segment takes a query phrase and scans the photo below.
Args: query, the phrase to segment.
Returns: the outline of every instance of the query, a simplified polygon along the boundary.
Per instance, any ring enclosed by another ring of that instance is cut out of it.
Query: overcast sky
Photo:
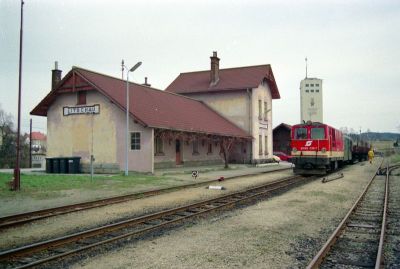
[[[24,13],[23,69],[22,82],[22,127],[24,131],[29,130],[29,112],[50,90],[51,72],[57,59],[64,76],[74,65],[119,77],[121,58],[130,66],[141,60],[143,65],[133,74],[133,81],[143,83],[146,75],[154,88],[164,89],[182,72],[209,69],[212,51],[217,51],[220,58],[220,68],[224,68],[265,64],[271,64],[282,99],[273,101],[273,126],[282,122],[293,124],[300,122],[300,102],[299,83],[305,76],[305,56],[309,62],[308,76],[323,79],[324,101],[324,122],[334,126],[375,131],[400,132],[400,110],[400,1],[375,0],[347,1],[227,1],[187,1],[69,0],[25,0]],[[0,0],[0,103],[2,108],[16,117],[17,109],[20,3],[16,0]],[[34,130],[46,131],[46,117],[33,117]]]

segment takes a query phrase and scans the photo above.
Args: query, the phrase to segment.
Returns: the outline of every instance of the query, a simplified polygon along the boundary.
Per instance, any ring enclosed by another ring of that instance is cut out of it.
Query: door
[[[181,145],[180,140],[176,140],[176,165],[180,165],[182,163],[181,156]]]

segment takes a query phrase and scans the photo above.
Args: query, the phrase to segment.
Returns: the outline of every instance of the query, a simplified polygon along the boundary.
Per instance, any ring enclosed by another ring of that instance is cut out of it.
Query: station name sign
[[[100,112],[100,105],[98,104],[91,106],[67,107],[63,107],[63,115],[65,116],[81,114],[99,114]]]

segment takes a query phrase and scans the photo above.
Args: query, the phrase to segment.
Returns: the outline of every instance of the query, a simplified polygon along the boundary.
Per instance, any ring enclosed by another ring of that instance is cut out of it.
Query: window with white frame
[[[267,102],[264,102],[264,120],[267,120],[267,116],[268,110]]]
[[[264,145],[264,151],[265,155],[268,155],[268,146],[267,148],[268,142],[268,136],[266,136],[268,135],[264,136],[264,143],[265,147]]]
[[[259,155],[262,155],[263,154],[262,145],[262,135],[259,135]]]
[[[141,148],[141,133],[139,132],[131,132],[131,150],[140,150]]]

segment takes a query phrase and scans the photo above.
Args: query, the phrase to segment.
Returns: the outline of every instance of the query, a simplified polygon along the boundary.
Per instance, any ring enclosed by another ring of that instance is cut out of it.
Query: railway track
[[[0,253],[0,268],[27,268],[57,260],[103,245],[126,238],[140,235],[157,230],[167,229],[171,225],[205,214],[225,208],[230,207],[278,192],[283,191],[298,184],[315,179],[315,177],[292,176],[291,177],[279,180],[243,191],[241,191],[204,201],[184,206],[122,221],[117,223],[111,224],[49,240],[32,244],[1,252]]]
[[[388,216],[389,201],[390,172],[394,169],[398,169],[399,166],[387,166],[385,175],[381,176],[378,172],[372,178],[360,196],[330,237],[308,266],[307,269],[318,268],[382,268],[384,261],[385,246],[387,231],[388,223],[392,223],[393,227],[397,227],[397,233],[399,232],[398,227],[399,210],[398,203],[394,206],[395,213]],[[392,215],[397,217],[397,221],[391,221]],[[397,194],[397,202],[399,199],[399,194]],[[400,239],[398,242],[400,248]],[[400,194],[399,186],[398,190]]]
[[[400,166],[396,166],[398,167],[392,169],[390,175],[391,179],[389,183],[389,187],[390,193],[388,202],[387,225],[386,230],[385,245],[383,259],[383,263],[386,268],[400,268]]]
[[[219,181],[217,180],[211,180],[207,181],[204,181],[192,184],[188,184],[166,188],[134,193],[125,195],[91,201],[87,202],[72,204],[64,206],[29,212],[6,216],[0,218],[0,230],[9,227],[13,227],[38,220],[51,217],[74,212],[91,209],[124,202],[132,200],[139,199],[152,196],[175,191],[187,188],[202,186]],[[281,169],[254,174],[256,175],[291,169],[290,167]],[[233,176],[235,177],[226,178],[223,180],[229,180],[243,176]]]

